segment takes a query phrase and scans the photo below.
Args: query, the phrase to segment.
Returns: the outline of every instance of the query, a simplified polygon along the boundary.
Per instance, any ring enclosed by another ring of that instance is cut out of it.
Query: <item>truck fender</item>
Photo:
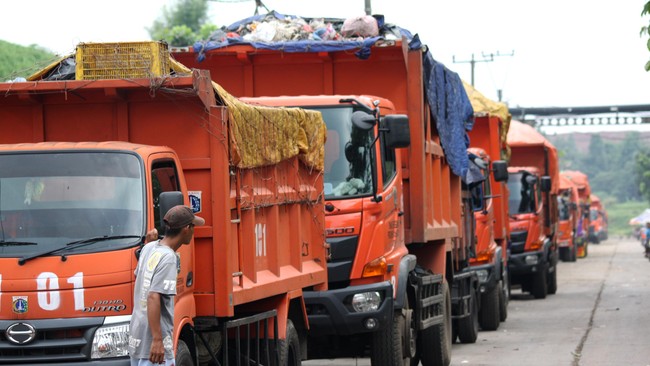
[[[545,237],[543,245],[544,255],[546,262],[552,264],[552,259],[553,261],[552,254],[552,242],[551,238],[547,237]]]
[[[396,309],[402,309],[404,305],[407,293],[406,289],[407,289],[409,277],[409,273],[415,269],[416,265],[416,256],[411,254],[407,254],[401,259],[398,272],[397,286],[397,290],[395,294],[394,307]]]
[[[174,326],[174,349],[176,350],[178,346],[178,343],[181,339],[188,347],[192,356],[193,360],[198,361],[198,353],[193,330],[194,326],[193,317],[196,315],[194,310],[196,307],[194,296],[186,292],[183,294],[175,298],[174,311],[175,309],[175,318],[178,318],[178,324]]]

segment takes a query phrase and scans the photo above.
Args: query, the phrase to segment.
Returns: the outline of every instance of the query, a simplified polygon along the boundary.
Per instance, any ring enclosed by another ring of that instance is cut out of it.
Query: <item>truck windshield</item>
[[[559,220],[561,221],[565,221],[570,219],[570,213],[569,200],[565,197],[563,195],[559,195],[557,199],[558,203],[558,212]]]
[[[113,250],[127,247],[139,242],[144,232],[144,200],[143,169],[140,159],[132,154],[116,152],[57,152],[41,153],[27,152],[0,155],[0,257],[27,256],[34,253],[40,253],[74,241],[100,237],[115,238],[110,240],[100,240],[95,244],[82,246],[65,254],[96,252]]]
[[[327,126],[327,140],[325,148],[325,159],[324,188],[326,199],[334,199],[353,196],[364,196],[373,193],[371,164],[372,164],[371,146],[374,139],[374,130],[364,131],[353,126],[351,122],[351,117],[354,110],[350,105],[345,107],[325,108],[319,109]]]
[[[521,172],[517,173],[513,173],[509,174],[508,183],[508,188],[510,192],[509,197],[509,211],[510,215],[525,213],[532,213],[536,211],[535,198],[535,184],[530,184],[526,178],[530,176],[530,173]]]
[[[593,221],[597,220],[599,217],[599,211],[595,209],[591,209],[590,212],[590,220]]]

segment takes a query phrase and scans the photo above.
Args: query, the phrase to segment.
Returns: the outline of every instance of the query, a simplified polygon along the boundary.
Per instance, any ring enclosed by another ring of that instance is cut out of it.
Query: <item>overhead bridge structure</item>
[[[535,126],[578,126],[631,125],[650,124],[650,104],[644,104],[642,105],[629,105],[578,107],[517,107],[509,108],[512,118],[529,124]]]

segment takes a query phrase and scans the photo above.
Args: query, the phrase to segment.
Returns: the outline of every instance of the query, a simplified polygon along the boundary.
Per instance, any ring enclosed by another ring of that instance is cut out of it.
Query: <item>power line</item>
[[[469,63],[471,68],[471,85],[474,86],[475,84],[475,67],[476,63],[483,62],[491,62],[495,61],[495,57],[502,56],[514,56],[514,50],[509,53],[505,54],[498,51],[495,53],[491,53],[487,54],[482,52],[481,55],[482,58],[476,59],[473,53],[470,60],[463,60],[457,61],[454,54],[452,57],[452,61],[455,63]],[[499,101],[501,101],[501,96],[502,90],[497,90],[497,91],[499,97]]]

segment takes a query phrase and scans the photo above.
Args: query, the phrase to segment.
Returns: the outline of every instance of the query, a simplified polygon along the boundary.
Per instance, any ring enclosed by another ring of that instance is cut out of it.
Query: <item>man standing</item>
[[[189,244],[193,236],[195,226],[205,225],[204,219],[194,215],[190,207],[179,205],[171,208],[163,218],[165,225],[165,235],[161,240],[157,240],[147,244],[142,249],[135,272],[136,279],[134,291],[134,307],[130,327],[129,350],[132,366],[140,366],[156,364],[174,365],[173,334],[174,297],[176,293],[176,280],[178,272],[178,259],[175,252],[184,244]]]

